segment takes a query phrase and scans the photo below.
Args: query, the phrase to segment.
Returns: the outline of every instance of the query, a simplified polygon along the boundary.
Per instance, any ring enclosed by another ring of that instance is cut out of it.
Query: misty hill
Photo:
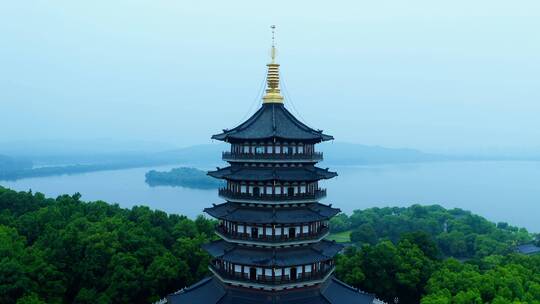
[[[8,172],[12,172],[17,171],[24,170],[32,168],[32,162],[28,160],[24,159],[13,158],[5,155],[0,155],[0,176]]]
[[[31,161],[21,161],[5,156],[0,159],[0,179],[17,179],[31,177],[71,174],[76,174],[88,172],[175,164],[180,164],[205,168],[224,165],[221,159],[221,152],[229,150],[229,144],[215,143],[168,150],[162,152],[148,151],[129,151],[121,152],[116,149],[104,149],[104,153],[91,153],[84,150],[73,150],[69,149],[62,153],[62,148],[58,146],[57,150],[46,148],[49,153],[55,151],[59,154],[32,155],[25,154],[26,158],[32,157],[33,162],[38,166],[32,167]],[[332,165],[359,165],[440,161],[451,160],[445,156],[425,153],[412,149],[395,149],[373,146],[332,142],[321,145],[321,149],[325,154],[325,163]]]
[[[396,149],[356,144],[340,143],[333,142],[321,144],[320,149],[324,154],[324,159],[325,163],[339,165],[353,165],[376,164],[399,163],[442,161],[450,160],[451,158],[447,156],[426,153],[412,149]],[[220,143],[214,144],[200,145],[158,153],[150,157],[159,162],[168,162],[176,160],[177,162],[210,166],[220,164],[221,152],[229,150],[229,145]]]
[[[357,144],[330,142],[321,145],[320,149],[324,154],[324,159],[328,164],[345,165],[357,165],[380,164],[426,162],[437,161],[444,161],[451,160],[450,157],[442,155],[425,153],[421,151],[413,149],[395,148],[388,148],[377,146],[372,146]]]
[[[139,164],[153,164],[154,160],[146,158],[151,154],[158,152],[174,149],[173,145],[165,144],[157,142],[103,139],[91,139],[87,140],[52,140],[18,141],[0,142],[0,154],[15,156],[26,159],[31,159],[35,166],[55,166],[107,164],[107,165],[123,163],[130,165],[135,162]]]

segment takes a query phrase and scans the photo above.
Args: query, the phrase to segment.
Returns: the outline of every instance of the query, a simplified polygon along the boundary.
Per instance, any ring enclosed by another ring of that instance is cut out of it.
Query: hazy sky
[[[464,0],[442,1],[213,1],[134,0],[82,1],[25,1],[0,2],[0,141],[47,139],[98,139],[168,142],[180,146],[210,142],[210,135],[231,127],[255,110],[254,101],[264,76],[270,45],[269,24],[277,24],[278,59],[292,102],[306,122],[335,136],[340,141],[395,147],[409,147],[434,151],[484,149],[493,147],[532,148],[540,146],[540,1],[478,1]]]

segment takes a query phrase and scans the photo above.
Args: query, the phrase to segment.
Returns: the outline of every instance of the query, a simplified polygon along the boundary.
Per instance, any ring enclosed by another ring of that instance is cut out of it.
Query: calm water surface
[[[331,203],[348,213],[355,209],[390,206],[408,206],[415,203],[424,204],[439,204],[448,208],[458,207],[469,210],[493,221],[505,221],[513,225],[525,227],[531,231],[540,232],[540,162],[445,162],[433,163],[343,167],[333,167],[340,175],[336,178],[322,183],[328,190],[328,197],[324,203]],[[202,209],[214,203],[221,203],[216,190],[201,190],[178,187],[149,187],[144,180],[144,175],[149,169],[167,170],[175,166],[142,168],[97,172],[82,174],[23,179],[16,181],[0,181],[0,185],[17,190],[24,191],[31,189],[53,197],[62,194],[80,192],[84,200],[102,200],[126,207],[137,205],[145,205],[171,213],[178,213],[193,217],[202,213]]]

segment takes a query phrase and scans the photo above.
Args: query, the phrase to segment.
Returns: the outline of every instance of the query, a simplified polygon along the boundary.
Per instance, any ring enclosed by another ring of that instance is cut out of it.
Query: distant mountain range
[[[221,159],[221,152],[229,150],[229,145],[221,143],[199,145],[176,149],[167,149],[167,146],[161,146],[162,151],[148,147],[137,151],[135,147],[122,151],[118,145],[102,153],[95,147],[90,151],[81,148],[64,150],[60,146],[57,150],[48,145],[42,155],[38,147],[31,148],[27,147],[27,153],[20,154],[15,150],[8,150],[11,157],[0,155],[0,179],[15,179],[27,177],[67,174],[75,174],[94,171],[123,169],[128,168],[178,164],[186,165],[206,169],[216,166],[223,166]],[[529,160],[540,161],[540,154],[531,153],[525,154],[508,155],[499,152],[492,155],[484,153],[475,155],[450,155],[427,153],[413,149],[401,149],[336,142],[322,143],[318,148],[324,153],[324,165],[363,165],[386,164],[455,161],[517,160]],[[2,148],[0,153],[7,154]]]

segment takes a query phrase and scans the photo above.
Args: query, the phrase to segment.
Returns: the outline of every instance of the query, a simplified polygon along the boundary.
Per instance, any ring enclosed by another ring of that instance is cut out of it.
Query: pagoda
[[[229,166],[208,172],[209,176],[224,180],[227,184],[219,190],[219,196],[226,201],[203,210],[219,221],[215,231],[219,239],[203,246],[212,258],[209,268],[212,276],[167,297],[167,303],[229,303],[242,304],[269,303],[312,304],[333,303],[381,303],[373,295],[358,291],[333,277],[335,256],[344,246],[325,239],[329,232],[329,220],[341,210],[318,202],[327,195],[318,182],[338,176],[335,172],[317,167],[316,163],[323,160],[323,154],[315,150],[315,144],[334,139],[320,130],[312,129],[294,117],[286,108],[280,90],[279,64],[275,62],[276,48],[272,42],[271,61],[267,66],[267,86],[261,108],[242,124],[211,137],[230,144],[230,150],[221,155]]]

